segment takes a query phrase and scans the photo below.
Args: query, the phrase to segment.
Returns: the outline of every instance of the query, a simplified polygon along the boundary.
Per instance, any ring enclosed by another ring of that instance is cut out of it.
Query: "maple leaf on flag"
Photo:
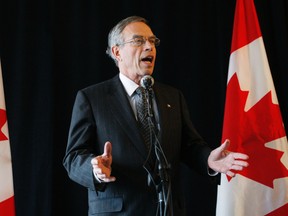
[[[231,127],[226,127],[223,132],[223,137],[227,138],[231,140],[230,151],[241,152],[249,155],[249,167],[237,173],[267,186],[273,188],[273,179],[282,178],[288,176],[288,171],[280,159],[285,152],[266,147],[265,144],[272,141],[280,138],[286,136],[284,126],[282,120],[280,109],[278,104],[272,104],[272,98],[271,91],[269,92],[247,111],[244,110],[246,102],[249,92],[240,89],[237,73],[235,73],[231,78],[227,86],[227,109],[234,112],[228,112],[224,119],[224,124],[229,125]]]
[[[7,120],[6,115],[6,111],[2,109],[0,109],[0,141],[8,140],[8,139],[2,131],[2,129]]]
[[[288,209],[288,204],[286,204],[273,211],[265,215],[266,216],[276,216],[287,215]]]

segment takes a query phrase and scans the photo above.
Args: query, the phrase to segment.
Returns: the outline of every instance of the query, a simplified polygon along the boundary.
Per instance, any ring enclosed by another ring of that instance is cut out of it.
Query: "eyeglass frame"
[[[160,45],[160,39],[155,36],[153,36],[147,37],[149,38],[139,35],[134,35],[132,39],[129,39],[129,40],[119,44],[115,44],[118,46],[120,46],[130,43],[135,46],[139,47],[143,45],[148,41],[149,43],[154,45],[156,47]],[[139,39],[138,40],[138,41],[135,40]],[[155,41],[150,41],[153,40]],[[139,41],[140,40],[142,41]]]

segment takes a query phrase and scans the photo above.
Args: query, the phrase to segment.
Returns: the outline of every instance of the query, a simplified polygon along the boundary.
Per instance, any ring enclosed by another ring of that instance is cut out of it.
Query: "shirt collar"
[[[131,97],[131,96],[134,92],[139,86],[139,85],[134,82],[127,77],[121,73],[119,73],[119,76],[120,80],[122,83],[128,95]]]

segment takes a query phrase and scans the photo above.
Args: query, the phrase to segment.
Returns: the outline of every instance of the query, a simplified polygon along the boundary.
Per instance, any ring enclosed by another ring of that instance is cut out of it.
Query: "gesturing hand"
[[[112,182],[116,180],[116,178],[112,176],[111,175],[112,154],[112,145],[110,142],[106,142],[104,148],[104,153],[92,159],[91,162],[93,168],[93,172],[95,177],[102,182]]]
[[[223,173],[231,177],[234,177],[236,173],[233,171],[238,171],[242,170],[249,165],[247,161],[245,161],[249,158],[246,154],[235,152],[231,152],[227,150],[229,146],[230,142],[230,141],[226,139],[225,142],[211,152],[208,158],[208,166],[215,171]]]

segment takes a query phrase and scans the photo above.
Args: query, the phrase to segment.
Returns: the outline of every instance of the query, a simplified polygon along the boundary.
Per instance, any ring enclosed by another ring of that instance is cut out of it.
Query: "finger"
[[[249,163],[245,161],[242,161],[236,160],[232,163],[235,165],[243,167],[248,167],[249,165]]]
[[[237,171],[241,171],[245,168],[242,166],[234,165],[230,168],[233,170]]]
[[[96,178],[102,182],[112,182],[116,181],[116,178],[113,176],[109,176],[109,177],[105,175],[107,174],[100,173],[96,173],[94,170],[94,174]]]
[[[111,142],[106,141],[108,142],[105,143],[103,156],[105,156],[110,157],[112,154],[112,146]]]
[[[101,172],[101,169],[100,172],[98,172],[95,170],[93,170],[94,174],[95,175],[97,179],[101,180],[103,182],[111,182],[116,180],[117,179],[113,176],[111,176]]]
[[[116,181],[116,178],[112,176],[108,177],[104,177],[103,179],[100,179],[105,182],[112,182]]]
[[[235,173],[229,170],[229,171],[226,172],[226,176],[227,175],[231,177],[234,177],[235,175]]]
[[[100,156],[98,156],[91,159],[91,163],[94,167],[94,165],[98,165],[99,163]]]
[[[94,167],[93,170],[94,173],[98,175],[103,174],[102,169],[98,167]]]
[[[236,159],[241,159],[246,160],[250,157],[248,155],[241,153],[233,153],[233,157]]]
[[[221,147],[222,145],[222,151],[223,151],[227,150],[230,144],[230,140],[228,139],[227,139],[222,143]]]
[[[227,151],[228,148],[230,144],[230,142],[227,138],[217,149],[218,152],[223,152]]]

